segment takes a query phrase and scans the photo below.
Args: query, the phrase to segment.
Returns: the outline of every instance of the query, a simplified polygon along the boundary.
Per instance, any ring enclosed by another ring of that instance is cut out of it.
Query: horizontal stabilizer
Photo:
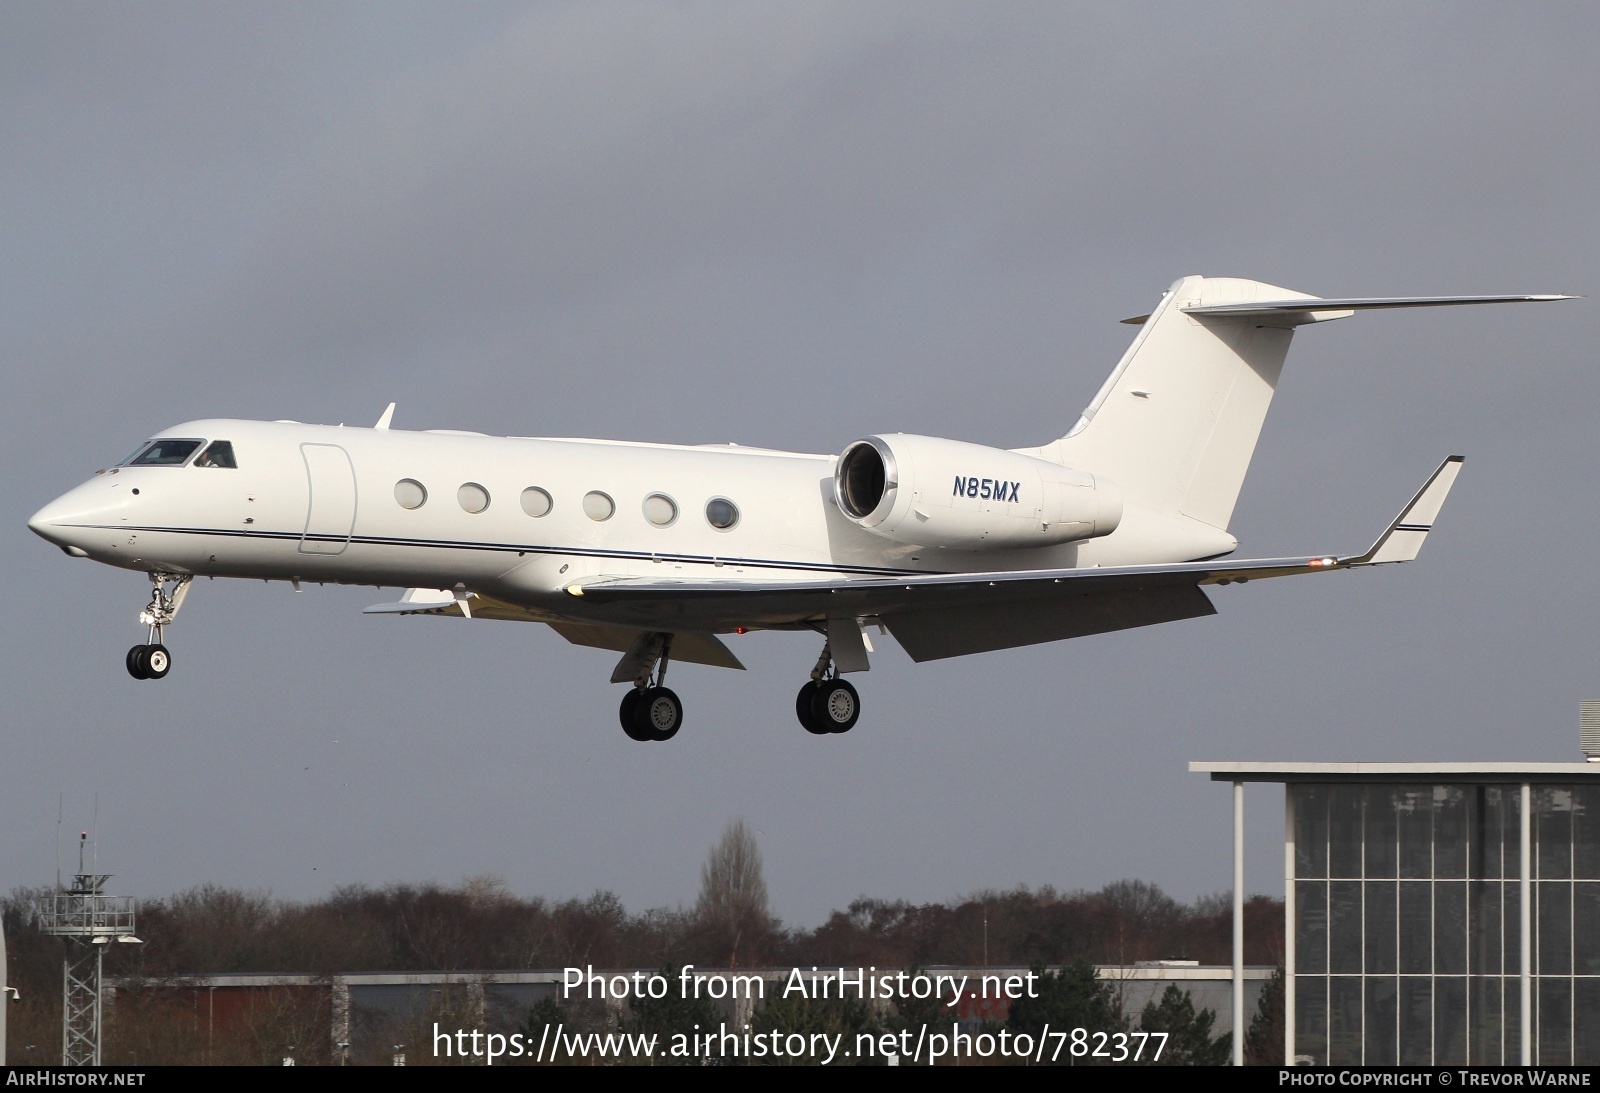
[[[1365,554],[1340,560],[1346,566],[1369,565],[1409,561],[1417,557],[1422,545],[1459,473],[1464,460],[1459,456],[1451,456],[1445,460],[1386,530]]]
[[[1344,317],[1356,311],[1523,302],[1545,302],[1577,298],[1572,296],[1555,294],[1361,298],[1309,298],[1188,306],[1179,308],[1186,314],[1224,318],[1261,319],[1275,318],[1293,325]]]

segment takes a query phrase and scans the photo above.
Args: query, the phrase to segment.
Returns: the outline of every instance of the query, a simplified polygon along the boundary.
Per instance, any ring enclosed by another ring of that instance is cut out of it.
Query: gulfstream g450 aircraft
[[[926,436],[887,433],[852,441],[835,457],[726,446],[686,446],[391,430],[392,404],[373,429],[232,420],[196,420],[167,429],[35,514],[28,526],[69,554],[148,573],[155,593],[140,618],[149,636],[126,655],[135,679],[162,679],[172,663],[163,639],[196,575],[408,587],[401,600],[367,610],[544,622],[573,643],[622,652],[611,681],[631,684],[620,706],[621,725],[633,740],[667,740],[680,728],[683,707],[663,683],[669,659],[742,668],[718,635],[753,630],[815,630],[823,645],[795,707],[810,733],[847,732],[857,721],[860,699],[843,674],[868,670],[871,627],[888,632],[919,662],[1214,614],[1203,587],[1413,559],[1462,464],[1447,458],[1371,548],[1361,553],[1227,562],[1238,543],[1227,528],[1295,327],[1371,309],[1561,299],[1553,295],[1324,300],[1249,280],[1192,276],[1177,281],[1141,325],[1131,346],[1067,435],[1039,447],[1004,450]]]

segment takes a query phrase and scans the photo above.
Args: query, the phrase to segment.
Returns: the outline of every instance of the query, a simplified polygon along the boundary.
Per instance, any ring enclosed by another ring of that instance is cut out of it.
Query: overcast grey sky
[[[397,427],[775,446],[831,453],[864,434],[902,430],[1012,447],[1058,437],[1091,397],[1161,290],[1185,273],[1249,277],[1320,295],[1597,291],[1600,10],[1590,5],[1406,4],[58,4],[0,5],[0,367],[4,376],[0,549],[9,578],[0,781],[0,889],[52,880],[58,793],[73,833],[100,807],[101,859],[126,894],[156,895],[207,882],[315,899],[339,884],[438,881],[499,872],[518,893],[563,897],[613,888],[631,909],[693,901],[704,852],[734,815],[757,830],[777,914],[807,927],[861,893],[925,902],[1016,883],[1077,888],[1138,876],[1185,899],[1229,884],[1228,792],[1185,770],[1187,760],[1576,760],[1577,702],[1597,695],[1596,303],[1364,314],[1298,333],[1233,524],[1244,557],[1363,548],[1446,453],[1468,457],[1461,481],[1418,564],[1214,591],[1215,618],[917,667],[883,641],[851,735],[813,739],[793,721],[793,695],[818,653],[810,636],[734,638],[750,672],[675,666],[687,724],[671,745],[638,746],[617,728],[611,654],[572,647],[541,626],[361,616],[384,592],[224,582],[196,586],[169,637],[176,668],[163,684],[134,683],[121,666],[148,590],[142,576],[67,558],[25,530],[26,516],[160,428],[203,415],[369,424],[394,399]],[[1249,790],[1251,888],[1281,893],[1281,792]]]

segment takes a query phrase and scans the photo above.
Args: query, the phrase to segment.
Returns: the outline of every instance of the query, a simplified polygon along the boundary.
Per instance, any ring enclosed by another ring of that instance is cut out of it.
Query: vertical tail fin
[[[1130,501],[1159,514],[1187,516],[1221,530],[1227,527],[1276,386],[1295,326],[1308,320],[1305,314],[1278,316],[1185,313],[1188,308],[1272,301],[1311,300],[1316,298],[1251,280],[1193,276],[1180,279],[1170,288],[1070,434],[1038,450],[1041,456],[1107,477],[1121,486]]]
[[[1176,281],[1153,313],[1142,320],[1140,332],[1073,429],[1059,441],[1026,452],[1116,481],[1131,504],[1163,516],[1186,517],[1226,531],[1296,326],[1350,316],[1361,310],[1555,301],[1575,298],[1559,294],[1354,298],[1320,298],[1245,279],[1190,276]]]

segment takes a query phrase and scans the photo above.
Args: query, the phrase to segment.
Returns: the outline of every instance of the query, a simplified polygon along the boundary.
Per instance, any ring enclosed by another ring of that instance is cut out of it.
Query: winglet
[[[376,423],[373,429],[380,430],[389,430],[396,407],[396,403],[390,402]]]
[[[1360,566],[1410,561],[1416,557],[1464,463],[1462,456],[1451,456],[1445,460],[1368,551],[1360,556],[1339,559],[1340,566]]]

